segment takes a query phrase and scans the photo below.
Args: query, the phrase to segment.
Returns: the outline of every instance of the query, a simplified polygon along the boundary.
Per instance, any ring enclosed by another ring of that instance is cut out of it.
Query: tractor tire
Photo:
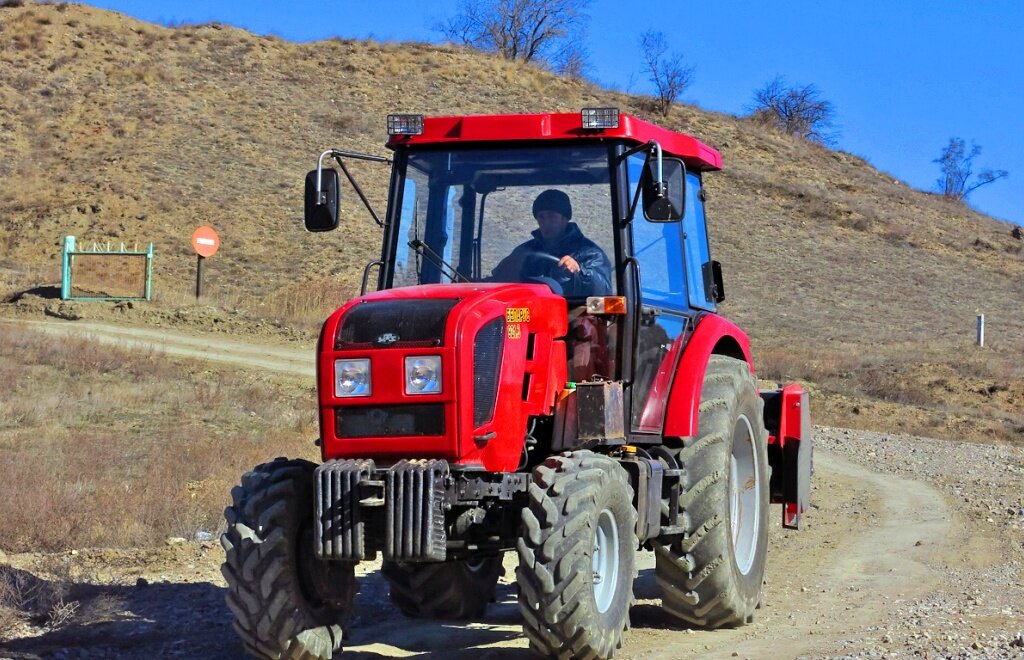
[[[767,522],[770,470],[767,459],[767,435],[763,421],[763,405],[747,363],[733,358],[712,354],[706,370],[702,388],[697,437],[684,440],[682,449],[672,450],[684,472],[679,504],[685,535],[671,544],[655,544],[656,577],[663,593],[663,607],[674,616],[691,625],[710,629],[748,624],[760,603],[767,550]]]
[[[226,601],[235,616],[234,626],[248,652],[257,658],[314,660],[333,657],[341,648],[344,628],[348,622],[357,588],[353,563],[317,560],[313,551],[314,497],[314,465],[307,461],[278,458],[243,475],[240,485],[232,489],[233,504],[224,511],[228,529],[220,538],[227,557],[221,567],[228,586]]]
[[[383,562],[382,573],[390,585],[390,599],[407,617],[457,620],[472,619],[482,617],[488,604],[493,601],[497,582],[503,571],[501,555],[470,560],[457,560],[438,563],[419,563],[409,564],[387,561]]]
[[[519,563],[516,573],[519,590],[518,602],[524,621],[524,631],[534,651],[551,658],[611,658],[621,646],[624,631],[629,628],[629,611],[633,601],[633,581],[636,576],[635,553],[638,546],[632,489],[626,471],[613,459],[587,451],[578,451],[550,457],[534,470],[529,488],[529,502],[522,512],[520,539],[517,544]]]

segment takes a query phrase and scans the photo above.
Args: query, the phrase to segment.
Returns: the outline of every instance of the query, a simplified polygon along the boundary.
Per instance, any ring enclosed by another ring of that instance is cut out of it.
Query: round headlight
[[[369,360],[338,360],[335,364],[335,395],[340,397],[351,396],[365,396],[370,395]]]
[[[438,393],[441,389],[441,378],[440,369],[441,365],[440,356],[406,357],[406,394],[419,394]]]

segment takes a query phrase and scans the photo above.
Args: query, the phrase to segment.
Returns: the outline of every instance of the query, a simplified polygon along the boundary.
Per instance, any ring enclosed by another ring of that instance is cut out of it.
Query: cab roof
[[[597,129],[584,129],[580,112],[569,113],[483,115],[436,117],[424,117],[423,132],[417,135],[391,135],[387,144],[390,149],[407,146],[436,145],[459,143],[471,143],[551,141],[574,141],[578,142],[620,139],[637,144],[642,144],[654,140],[658,142],[665,154],[681,158],[690,169],[701,171],[720,170],[723,162],[719,152],[690,136],[665,129],[627,114],[619,114],[619,128]]]

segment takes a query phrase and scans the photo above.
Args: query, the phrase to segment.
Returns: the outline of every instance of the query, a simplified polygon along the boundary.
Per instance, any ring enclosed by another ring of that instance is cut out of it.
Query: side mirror
[[[321,191],[318,198],[317,191],[317,170],[313,170],[308,173],[305,180],[304,223],[306,230],[312,232],[322,232],[336,229],[339,222],[340,178],[337,170],[324,167],[321,171]]]
[[[662,157],[662,179],[660,188],[658,184],[657,159],[649,158],[642,182],[644,215],[651,222],[676,222],[683,218],[685,206],[685,167],[681,159]]]

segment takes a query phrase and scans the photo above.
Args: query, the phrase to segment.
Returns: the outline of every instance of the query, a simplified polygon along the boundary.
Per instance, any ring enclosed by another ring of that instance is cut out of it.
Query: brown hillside
[[[164,28],[82,5],[45,5],[0,9],[0,272],[11,290],[56,283],[60,237],[72,233],[85,242],[157,243],[153,309],[186,307],[195,267],[188,239],[194,226],[210,223],[222,233],[222,251],[207,264],[207,290],[219,308],[249,317],[315,317],[357,289],[363,265],[377,254],[380,232],[347,188],[342,232],[323,237],[301,231],[302,182],[320,150],[328,146],[383,154],[385,114],[409,110],[431,114],[572,111],[586,105],[616,105],[624,111],[648,116],[643,101],[477,53],[416,43],[388,44],[339,40],[299,45],[219,25]],[[764,377],[806,379],[817,389],[819,418],[834,423],[961,437],[1024,440],[1024,312],[1024,241],[1011,237],[1011,226],[906,186],[851,155],[792,140],[745,120],[683,106],[655,122],[695,135],[722,150],[726,170],[708,177],[712,245],[724,267],[729,300],[722,310],[752,334]],[[383,213],[387,179],[384,167],[357,164],[353,168],[377,208]],[[989,349],[972,348],[975,311],[987,315]]]

